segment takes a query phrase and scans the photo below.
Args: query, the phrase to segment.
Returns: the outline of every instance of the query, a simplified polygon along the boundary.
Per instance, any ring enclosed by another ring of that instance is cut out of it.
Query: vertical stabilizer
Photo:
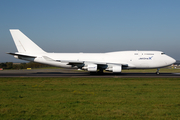
[[[37,45],[32,41],[25,35],[19,30],[17,29],[10,29],[10,32],[17,48],[18,52],[23,53],[45,53],[45,51],[43,50]]]

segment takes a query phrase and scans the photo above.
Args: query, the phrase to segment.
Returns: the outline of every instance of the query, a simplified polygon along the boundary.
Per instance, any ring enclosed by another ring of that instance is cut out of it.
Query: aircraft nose
[[[167,63],[169,65],[170,65],[176,62],[176,60],[174,58],[170,57],[169,56]]]

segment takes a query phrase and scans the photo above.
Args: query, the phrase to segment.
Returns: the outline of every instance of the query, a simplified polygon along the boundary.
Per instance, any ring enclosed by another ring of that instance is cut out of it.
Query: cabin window
[[[134,53],[134,55],[138,55],[138,53]]]
[[[166,53],[161,53],[161,55],[164,55]]]
[[[144,55],[154,55],[154,53],[144,53]]]

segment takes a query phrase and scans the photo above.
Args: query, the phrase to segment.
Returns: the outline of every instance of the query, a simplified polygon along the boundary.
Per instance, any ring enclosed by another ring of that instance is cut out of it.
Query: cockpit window
[[[161,55],[164,55],[166,53],[161,53]]]

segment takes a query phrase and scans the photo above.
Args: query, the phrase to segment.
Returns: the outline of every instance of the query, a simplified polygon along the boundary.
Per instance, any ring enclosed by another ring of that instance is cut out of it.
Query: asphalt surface
[[[0,71],[0,77],[121,77],[119,78],[124,77],[180,77],[180,73],[161,73],[158,75],[154,73],[125,73],[117,74],[109,73],[99,74],[95,73],[91,74],[89,72],[83,71],[78,71],[74,69],[34,69],[30,70],[6,70]]]

